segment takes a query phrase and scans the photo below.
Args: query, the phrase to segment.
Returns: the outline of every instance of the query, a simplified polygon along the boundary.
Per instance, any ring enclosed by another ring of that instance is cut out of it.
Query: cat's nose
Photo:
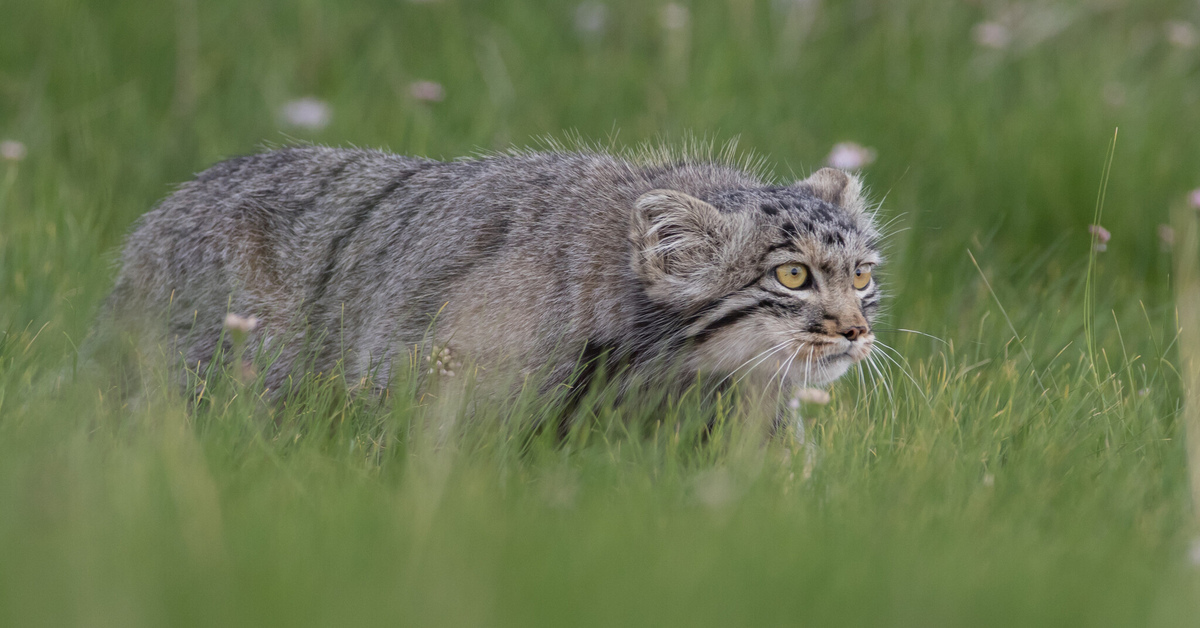
[[[839,333],[844,337],[853,342],[854,341],[868,333],[867,327],[863,326],[850,326],[839,330]]]

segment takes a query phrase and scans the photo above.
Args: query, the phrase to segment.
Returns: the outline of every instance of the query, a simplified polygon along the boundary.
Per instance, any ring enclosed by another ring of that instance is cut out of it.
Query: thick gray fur
[[[386,385],[393,363],[419,347],[449,343],[457,357],[489,370],[548,373],[551,382],[566,382],[580,362],[601,355],[643,371],[678,365],[685,380],[699,373],[756,372],[759,382],[822,385],[838,377],[871,348],[870,325],[881,297],[874,281],[863,291],[851,286],[854,269],[879,263],[876,230],[854,177],[828,168],[792,185],[772,185],[734,166],[690,159],[648,166],[601,152],[530,152],[443,163],[369,150],[304,147],[231,159],[205,170],[142,218],[128,239],[108,309],[112,318],[140,334],[164,339],[189,368],[203,368],[215,353],[227,312],[260,319],[248,346],[276,357],[264,374],[267,387],[280,391],[302,374],[342,369],[348,380]],[[815,279],[805,290],[786,290],[775,276],[774,267],[789,261],[807,264]]]

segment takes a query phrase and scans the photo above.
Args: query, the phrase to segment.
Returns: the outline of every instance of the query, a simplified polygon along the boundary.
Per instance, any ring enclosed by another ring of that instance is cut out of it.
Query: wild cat
[[[794,386],[826,386],[871,352],[881,293],[872,271],[882,261],[877,230],[856,176],[828,167],[789,185],[775,185],[727,162],[684,159],[646,165],[599,151],[524,152],[445,163],[370,150],[303,147],[235,158],[208,168],[140,219],[125,245],[121,270],[107,308],[116,320],[142,324],[155,317],[183,368],[204,370],[223,340],[222,324],[229,312],[259,319],[248,346],[270,364],[262,374],[267,389],[282,390],[308,372],[343,371],[348,380],[386,385],[396,360],[424,347],[448,347],[457,360],[477,365],[480,372],[540,373],[551,386],[580,374],[580,363],[602,358],[636,378],[671,372],[676,381],[736,376],[769,396]]]

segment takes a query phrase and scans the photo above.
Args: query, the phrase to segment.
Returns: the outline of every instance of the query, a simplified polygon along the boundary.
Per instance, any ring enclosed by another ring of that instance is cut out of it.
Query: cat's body
[[[672,367],[685,379],[698,373],[727,374],[741,367],[795,383],[826,385],[871,349],[870,323],[880,298],[868,271],[879,261],[876,232],[853,177],[827,168],[792,186],[772,186],[730,165],[696,162],[643,166],[604,153],[528,153],[445,163],[364,150],[296,148],[229,160],[204,171],[143,217],[128,240],[109,309],[117,321],[160,321],[166,316],[166,340],[191,369],[213,357],[227,312],[258,318],[249,346],[274,357],[264,381],[276,391],[301,372],[329,372],[338,364],[349,379],[386,384],[393,362],[419,347],[449,344],[457,358],[490,369],[545,373],[550,383],[566,381],[582,358],[604,354],[635,372]],[[806,275],[806,285],[788,288],[781,272]],[[760,354],[767,357],[755,368],[747,363]]]

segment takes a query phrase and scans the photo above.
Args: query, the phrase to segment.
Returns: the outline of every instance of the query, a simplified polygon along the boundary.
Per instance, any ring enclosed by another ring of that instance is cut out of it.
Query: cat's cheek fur
[[[772,369],[796,350],[791,346],[781,347],[777,346],[789,341],[787,337],[767,331],[755,322],[745,322],[718,333],[695,347],[689,361],[690,370],[724,375],[728,374],[745,375],[754,379],[754,372],[762,371],[770,364]],[[748,337],[754,341],[748,342]]]

